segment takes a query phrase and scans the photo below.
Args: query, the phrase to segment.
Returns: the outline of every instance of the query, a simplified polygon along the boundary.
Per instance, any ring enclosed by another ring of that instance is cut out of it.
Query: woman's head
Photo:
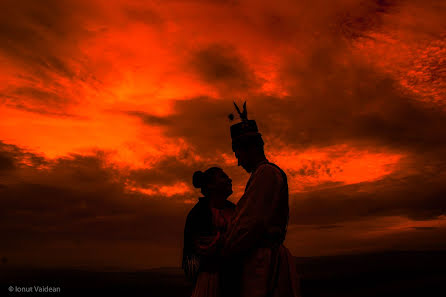
[[[221,168],[217,167],[212,167],[203,172],[201,171],[196,171],[193,175],[193,184],[195,188],[201,188],[201,191],[204,196],[224,196],[225,198],[229,197],[232,193],[232,181]]]

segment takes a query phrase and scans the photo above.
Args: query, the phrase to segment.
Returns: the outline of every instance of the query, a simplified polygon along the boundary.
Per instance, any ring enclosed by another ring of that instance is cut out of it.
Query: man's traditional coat
[[[240,267],[233,266],[232,272],[229,266],[223,277],[223,286],[232,286],[235,282],[240,281],[238,289],[241,297],[299,297],[299,284],[296,272],[296,264],[294,258],[283,244],[285,238],[289,216],[288,193],[288,187],[286,175],[278,166],[265,160],[259,164],[253,171],[246,186],[244,194],[236,206],[235,212],[225,234],[222,239],[221,255],[228,260],[228,264],[235,263],[235,259],[239,259]],[[225,295],[233,295],[235,291],[231,291]]]

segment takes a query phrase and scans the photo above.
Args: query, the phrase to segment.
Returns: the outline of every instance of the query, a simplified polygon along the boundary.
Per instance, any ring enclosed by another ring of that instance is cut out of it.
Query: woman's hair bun
[[[193,184],[195,188],[201,188],[203,187],[204,177],[204,172],[200,171],[195,171],[193,175]]]

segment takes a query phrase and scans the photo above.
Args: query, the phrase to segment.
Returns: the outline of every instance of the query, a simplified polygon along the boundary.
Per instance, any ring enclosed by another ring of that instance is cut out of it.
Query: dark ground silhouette
[[[446,288],[446,251],[427,251],[412,252],[384,252],[369,254],[302,258],[298,258],[298,268],[301,273],[302,297],[329,297],[340,296],[344,297],[381,296],[385,297],[406,296],[418,296],[423,297],[444,296]],[[8,296],[19,295],[20,293],[8,293],[8,286],[57,286],[61,288],[61,293],[50,293],[56,295],[67,295],[80,296],[87,293],[104,295],[109,294],[124,294],[121,296],[180,297],[190,297],[191,288],[180,268],[160,268],[147,270],[129,271],[120,271],[68,269],[26,269],[12,268],[9,263],[1,265],[0,274],[0,296]]]

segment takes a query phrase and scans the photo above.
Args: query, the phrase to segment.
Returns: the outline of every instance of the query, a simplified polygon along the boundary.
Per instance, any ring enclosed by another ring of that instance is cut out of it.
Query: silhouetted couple
[[[203,195],[189,213],[186,222],[184,233],[183,270],[195,286],[191,297],[298,297],[300,293],[294,258],[283,244],[285,237],[289,218],[288,187],[286,174],[276,165],[268,161],[264,153],[264,143],[255,121],[247,119],[246,102],[242,113],[236,106],[242,122],[231,126],[232,147],[239,164],[251,175],[248,181],[243,195],[236,205],[226,199],[232,194],[232,181],[221,168],[212,167],[203,172],[198,171],[193,174],[193,183],[196,188],[200,188]]]

